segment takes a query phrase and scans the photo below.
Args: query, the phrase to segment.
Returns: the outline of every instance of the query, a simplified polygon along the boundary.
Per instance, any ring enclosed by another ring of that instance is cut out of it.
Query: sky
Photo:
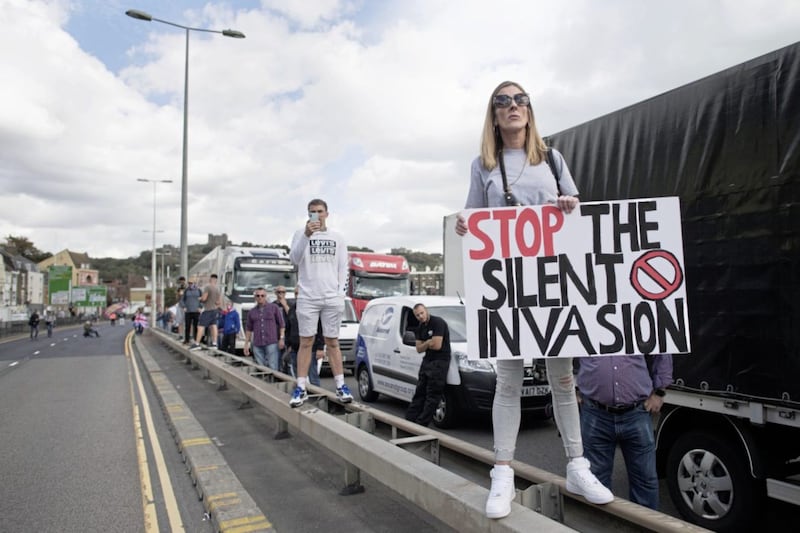
[[[400,247],[433,253],[442,251],[442,217],[463,207],[489,94],[502,80],[516,80],[531,96],[539,132],[547,136],[798,41],[800,3],[795,0],[526,0],[231,0],[227,2],[174,0],[0,0],[0,236],[27,236],[40,250],[55,253],[66,248],[95,257],[130,257],[152,247],[155,188],[156,245],[180,243],[184,86],[186,31],[164,23],[142,21],[124,15],[128,8],[148,12],[155,18],[195,28],[242,31],[245,40],[194,30],[189,35],[188,132],[188,243],[206,243],[208,234],[226,233],[233,243],[288,244],[307,218],[306,203],[314,197],[329,202],[328,226],[343,234],[348,244],[384,252]],[[136,180],[173,180],[153,185]]]

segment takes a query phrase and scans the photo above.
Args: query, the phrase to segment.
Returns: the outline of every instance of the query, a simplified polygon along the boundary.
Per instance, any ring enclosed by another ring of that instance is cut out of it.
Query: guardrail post
[[[546,482],[532,485],[518,494],[516,499],[520,504],[529,508],[549,518],[563,523],[564,519],[563,512],[563,497],[557,485],[553,483]]]
[[[437,437],[430,435],[414,435],[409,437],[397,438],[392,438],[389,442],[403,449],[407,449],[415,445],[417,449],[423,449],[429,446],[430,459],[434,464],[439,465],[440,463],[440,445],[439,440]]]
[[[366,490],[360,482],[360,469],[346,461],[344,476],[345,482],[345,486],[340,492],[341,495],[349,495],[362,493]],[[375,423],[374,418],[371,413],[363,412],[349,412],[344,414],[343,418],[349,424],[371,434],[374,434],[375,428]],[[323,399],[327,404],[327,397]]]
[[[340,491],[340,495],[350,495],[362,493],[366,490],[360,482],[360,469],[350,463],[346,463],[345,468],[345,473],[344,477],[345,481],[345,487]]]
[[[276,420],[276,432],[274,436],[274,440],[280,440],[288,438],[291,436],[289,432],[289,426],[287,421],[278,416],[275,416]]]

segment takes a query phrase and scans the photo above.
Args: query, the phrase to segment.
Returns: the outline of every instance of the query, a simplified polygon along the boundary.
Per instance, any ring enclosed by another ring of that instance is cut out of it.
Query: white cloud
[[[516,79],[532,93],[540,130],[552,133],[775,49],[794,40],[800,16],[797,2],[718,1],[714,2],[566,1],[402,1],[392,2],[271,0],[238,8],[236,1],[172,10],[161,17],[199,27],[240,29],[248,36],[243,40],[193,32],[190,39],[189,150],[189,242],[205,242],[207,233],[227,233],[235,242],[286,243],[305,218],[306,201],[315,196],[328,200],[332,223],[351,244],[386,251],[393,247],[440,251],[441,216],[463,206],[471,158],[475,157],[488,93],[503,79]],[[103,9],[99,20],[114,30],[106,40],[81,49],[82,35],[65,32],[69,17],[86,17],[93,12],[78,1],[2,0],[0,46],[5,81],[0,87],[0,233],[27,236],[40,248],[54,253],[65,247],[97,256],[130,256],[150,247],[153,189],[136,178],[175,180],[158,188],[159,242],[179,244],[185,34],[177,28],[129,19],[117,4]],[[127,57],[127,67],[112,70],[99,61],[106,57]]]

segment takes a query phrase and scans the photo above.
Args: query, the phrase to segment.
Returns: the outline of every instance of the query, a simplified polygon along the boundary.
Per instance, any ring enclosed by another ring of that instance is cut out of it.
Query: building
[[[13,255],[5,249],[0,248],[0,321],[7,322],[26,320],[31,311],[35,310],[40,312],[44,311],[44,277],[34,262],[20,255]]]
[[[40,272],[46,272],[50,266],[68,266],[72,267],[72,286],[96,285],[100,284],[99,271],[91,268],[91,261],[89,257],[86,253],[82,253],[72,252],[65,249],[50,257],[38,263],[38,268]]]
[[[419,271],[413,268],[409,275],[412,288],[412,294],[440,295],[444,294],[444,274],[441,267],[437,266],[434,270],[427,266],[424,271]]]

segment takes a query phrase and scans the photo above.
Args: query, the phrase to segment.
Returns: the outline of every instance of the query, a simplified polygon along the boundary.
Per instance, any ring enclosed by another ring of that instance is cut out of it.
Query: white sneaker
[[[596,504],[606,504],[611,502],[614,498],[613,493],[599,481],[591,471],[589,461],[583,457],[571,459],[567,465],[566,488],[569,492],[580,495],[590,502]]]
[[[509,515],[511,511],[511,503],[515,496],[514,473],[513,469],[507,466],[500,467],[496,466],[489,472],[492,480],[491,486],[486,504],[486,517],[494,519],[502,518]]]

